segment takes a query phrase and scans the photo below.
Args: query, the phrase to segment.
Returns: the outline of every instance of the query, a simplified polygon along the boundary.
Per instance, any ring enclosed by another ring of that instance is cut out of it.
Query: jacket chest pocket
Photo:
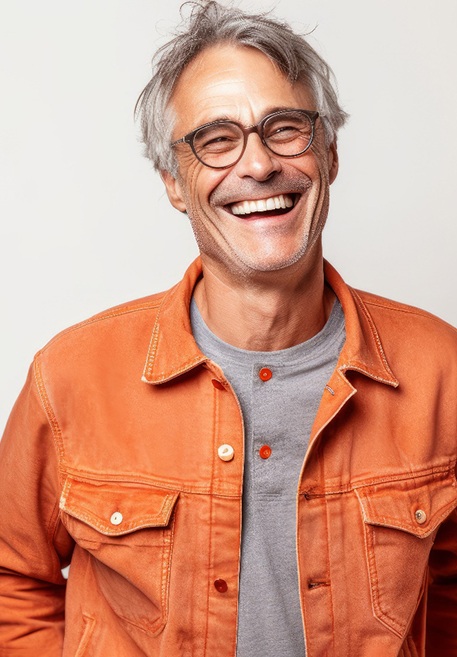
[[[390,481],[356,489],[364,521],[367,564],[371,588],[372,605],[375,616],[392,631],[400,637],[404,637],[419,603],[427,572],[429,554],[439,526],[457,505],[457,491],[454,473],[452,469],[443,473],[408,478],[400,481]]]
[[[169,582],[173,544],[174,512],[179,493],[134,483],[118,482],[87,482],[69,478],[66,482],[60,503],[62,521],[78,546],[90,555],[90,565],[97,587],[105,601],[120,620],[127,623],[126,629],[132,633],[135,628],[154,636],[162,630],[167,620]]]

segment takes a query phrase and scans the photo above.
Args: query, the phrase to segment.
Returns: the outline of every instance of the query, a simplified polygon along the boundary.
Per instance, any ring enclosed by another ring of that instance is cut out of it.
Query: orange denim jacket
[[[243,469],[243,423],[237,399],[219,367],[201,354],[192,337],[188,310],[193,287],[201,272],[198,259],[172,290],[111,309],[58,335],[36,357],[26,384],[12,412],[0,449],[0,657],[234,657],[236,649],[237,609]],[[308,657],[444,657],[457,654],[457,537],[456,533],[457,331],[427,313],[349,288],[328,264],[325,277],[344,307],[347,337],[337,365],[323,393],[297,490],[297,552],[301,601]],[[232,460],[219,459],[218,447],[228,443],[234,450]],[[60,569],[71,562],[67,584]]]

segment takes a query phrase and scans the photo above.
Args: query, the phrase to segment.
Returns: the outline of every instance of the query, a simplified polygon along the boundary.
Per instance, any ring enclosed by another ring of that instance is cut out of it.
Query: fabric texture
[[[244,425],[244,476],[242,502],[242,525],[237,642],[237,657],[304,657],[305,650],[298,581],[296,545],[296,511],[298,483],[311,429],[325,386],[335,366],[345,338],[344,316],[340,303],[336,301],[326,324],[318,334],[305,342],[286,349],[272,352],[250,351],[236,348],[224,342],[211,332],[204,322],[193,298],[191,306],[191,322],[193,335],[202,352],[221,367],[240,403]],[[270,379],[264,382],[258,374],[265,365],[273,373]]]
[[[0,448],[0,657],[231,657],[235,656],[242,512],[243,422],[238,402],[221,369],[197,348],[190,325],[189,304],[202,267],[197,259],[177,286],[169,291],[111,309],[58,335],[36,356],[24,388],[12,412]],[[457,654],[456,454],[457,330],[425,312],[349,288],[328,264],[325,278],[342,304],[347,338],[323,394],[313,425],[297,489],[297,561],[307,657],[438,657]],[[60,569],[72,561],[67,585]],[[218,448],[229,444],[232,458]]]

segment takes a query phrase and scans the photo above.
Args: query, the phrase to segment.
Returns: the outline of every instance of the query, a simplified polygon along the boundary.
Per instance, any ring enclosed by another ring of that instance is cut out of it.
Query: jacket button
[[[423,510],[419,509],[415,512],[415,518],[418,524],[423,524],[425,523],[427,519],[427,515],[426,514]]]
[[[111,524],[116,525],[118,525],[122,523],[123,519],[123,517],[121,513],[120,512],[116,512],[114,513],[113,513],[110,519]]]
[[[272,372],[269,368],[263,367],[259,372],[259,378],[263,381],[267,381],[271,379],[272,377]]]
[[[227,592],[228,588],[227,582],[225,580],[221,579],[217,579],[216,581],[215,579],[214,585],[217,591],[221,593],[223,593]]]
[[[231,461],[234,457],[234,450],[232,446],[227,444],[224,444],[218,447],[218,457],[223,461],[227,461],[225,462]]]
[[[268,459],[271,455],[272,451],[270,446],[266,445],[263,445],[259,450],[259,454],[262,459]]]
[[[225,388],[223,384],[219,381],[216,379],[212,379],[212,384],[214,387],[215,388],[219,390],[225,390]]]

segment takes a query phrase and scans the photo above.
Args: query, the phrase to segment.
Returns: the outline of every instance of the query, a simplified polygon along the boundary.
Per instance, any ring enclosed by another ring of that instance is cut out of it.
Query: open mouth
[[[298,196],[297,194],[279,194],[281,195],[269,197],[264,199],[240,201],[230,205],[226,206],[231,213],[237,216],[263,215],[275,216],[287,213],[292,208],[295,206]]]

